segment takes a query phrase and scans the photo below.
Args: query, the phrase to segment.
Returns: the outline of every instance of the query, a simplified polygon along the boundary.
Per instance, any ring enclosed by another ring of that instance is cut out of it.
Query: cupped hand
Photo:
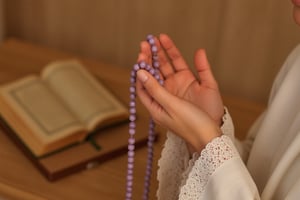
[[[200,49],[196,51],[194,60],[195,68],[200,80],[197,79],[183,58],[181,54],[170,37],[165,34],[161,34],[158,39],[156,37],[156,44],[158,48],[158,57],[160,65],[160,71],[161,75],[164,80],[164,86],[170,93],[191,103],[208,113],[211,118],[219,125],[221,124],[221,120],[224,113],[224,108],[223,104],[217,83],[214,78],[204,50]],[[151,53],[149,44],[144,40],[141,44],[141,48],[138,61],[145,61],[151,64]]]
[[[182,138],[197,151],[200,152],[212,139],[221,135],[219,128],[212,118],[206,113],[193,104],[186,100],[177,96],[176,96],[169,92],[157,82],[155,78],[150,75],[147,71],[143,70],[139,70],[137,73],[137,78],[138,76],[136,87],[138,95],[141,101],[150,113],[154,121],[160,125],[170,130],[175,133]]]

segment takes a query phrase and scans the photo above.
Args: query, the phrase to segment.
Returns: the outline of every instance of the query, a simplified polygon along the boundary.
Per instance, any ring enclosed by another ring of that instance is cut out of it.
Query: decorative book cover
[[[123,154],[127,154],[128,136],[128,123],[122,123],[95,131],[85,141],[68,147],[52,154],[39,158],[35,157],[14,132],[4,120],[0,117],[0,126],[7,135],[31,161],[38,170],[50,181],[54,181],[64,177],[83,170],[92,168],[103,162]],[[142,115],[137,121],[138,125],[135,137],[136,141],[136,147],[138,148],[147,144],[148,134],[148,124],[147,126],[148,119]],[[156,132],[156,139],[158,138],[158,134]]]

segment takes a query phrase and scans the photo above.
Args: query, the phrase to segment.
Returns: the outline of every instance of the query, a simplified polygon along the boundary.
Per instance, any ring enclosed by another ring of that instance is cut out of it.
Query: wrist
[[[207,144],[211,142],[214,138],[220,137],[222,134],[221,129],[219,127],[215,127],[213,130],[209,131],[207,131],[207,133],[198,138],[199,139],[194,140],[190,143],[193,148],[192,148],[193,150],[198,152],[199,154],[204,149]]]
[[[219,127],[221,127],[224,123],[224,117],[226,114],[226,108],[224,107],[219,113],[219,114],[214,117],[213,116],[213,120],[217,125]]]

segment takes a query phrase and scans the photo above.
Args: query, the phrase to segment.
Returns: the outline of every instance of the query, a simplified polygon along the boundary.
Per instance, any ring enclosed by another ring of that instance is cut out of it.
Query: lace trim
[[[194,166],[196,161],[199,159],[200,155],[198,152],[194,152],[191,159],[189,160],[188,165],[184,172],[183,172],[181,177],[182,177],[180,186],[183,187],[186,183],[187,178],[188,180],[188,176]]]
[[[159,168],[157,174],[157,179],[159,182],[157,193],[157,198],[163,200],[177,200],[179,195],[179,191],[181,180],[181,176],[188,163],[189,157],[189,153],[185,141],[176,135],[171,132],[167,132],[167,139],[161,154],[161,158],[159,159],[158,164]]]
[[[227,108],[225,107],[224,106],[224,111],[225,111],[223,116],[222,119],[223,123],[221,127],[222,134],[223,132],[225,136],[226,135],[232,139],[232,141],[236,140],[234,138],[234,127],[232,119],[229,113]]]
[[[167,134],[167,138],[158,163],[159,168],[157,174],[157,179],[159,182],[157,193],[157,198],[165,200],[177,200],[180,192],[180,188],[186,185],[187,180],[196,162],[199,158],[200,154],[196,152],[193,154],[191,159],[189,159],[189,152],[186,145],[185,141],[173,133],[168,131]],[[224,134],[233,139],[234,135],[234,129],[232,121],[228,111],[226,107],[224,107],[225,112],[222,118],[223,122],[221,129]],[[206,148],[209,146],[208,144]]]
[[[226,135],[234,141],[234,126],[232,122],[232,120],[227,108],[225,106],[224,109],[224,114],[222,118],[223,123],[221,127],[220,127],[222,132],[225,136]],[[188,177],[188,176],[192,169],[195,163],[198,159],[200,155],[198,152],[194,152],[196,153],[193,153],[192,158],[189,160],[188,165],[185,171],[183,172],[182,177],[181,186],[184,186]]]
[[[230,138],[225,135],[223,135],[214,139],[206,145],[205,149],[203,149],[199,158],[195,161],[193,160],[197,158],[197,155],[193,155],[193,159],[190,162],[192,169],[189,174],[187,179],[185,185],[181,187],[179,198],[180,200],[193,199],[199,199],[210,177],[215,171],[221,165],[226,161],[234,157],[237,157],[238,155]]]

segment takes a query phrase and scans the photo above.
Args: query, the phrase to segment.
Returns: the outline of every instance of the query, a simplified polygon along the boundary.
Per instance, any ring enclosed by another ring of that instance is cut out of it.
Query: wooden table
[[[106,162],[92,169],[83,171],[67,177],[55,182],[48,182],[6,136],[0,130],[0,195],[9,199],[36,200],[36,199],[65,200],[99,199],[103,200],[124,199],[125,189],[125,182],[127,159],[127,155],[120,156]],[[39,73],[46,64],[57,59],[74,58],[80,59],[88,68],[101,78],[105,85],[116,93],[117,96],[127,102],[128,89],[129,83],[129,68],[124,68],[108,65],[97,61],[76,56],[63,52],[43,47],[15,39],[7,39],[0,47],[0,84],[22,77],[31,73]],[[224,95],[224,101],[236,123],[236,128],[239,138],[243,138],[250,125],[263,109],[264,105],[241,99]],[[134,199],[141,199],[143,186],[144,168],[145,170],[147,149],[144,147],[136,151],[135,162],[134,191]],[[157,187],[156,174],[157,169],[156,164],[158,158],[165,138],[162,132],[160,138],[155,144],[154,159],[154,166],[151,187],[150,199],[155,199],[155,195]],[[139,106],[138,109],[143,110],[143,113],[147,114],[143,107]],[[149,122],[142,122],[146,124]]]

